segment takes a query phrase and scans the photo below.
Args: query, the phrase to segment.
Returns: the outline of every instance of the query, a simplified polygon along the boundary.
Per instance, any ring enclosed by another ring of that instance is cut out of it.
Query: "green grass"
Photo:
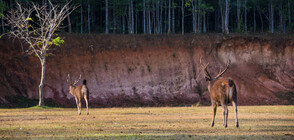
[[[222,127],[222,112],[221,107],[218,108],[215,125],[214,127],[210,127],[211,115],[212,111],[211,107],[171,107],[149,108],[97,108],[89,110],[90,115],[85,115],[85,109],[82,110],[82,115],[78,116],[76,108],[62,108],[34,107],[27,109],[0,109],[0,139],[90,139],[125,139],[129,140],[138,139],[225,139],[294,139],[294,106],[239,106],[239,118],[240,128],[234,127],[234,115],[233,108],[229,106],[229,115],[228,128]]]

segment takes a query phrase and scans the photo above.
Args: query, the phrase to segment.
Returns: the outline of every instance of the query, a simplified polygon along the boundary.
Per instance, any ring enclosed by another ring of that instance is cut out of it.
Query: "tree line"
[[[173,34],[196,33],[247,33],[262,33],[266,32],[273,33],[289,33],[293,32],[294,26],[294,21],[293,17],[294,13],[294,0],[72,0],[71,4],[79,7],[63,22],[61,32],[76,33],[94,33],[117,34]],[[47,6],[49,4],[49,0],[1,0],[0,11],[1,9],[1,17],[10,9],[16,6],[17,2],[27,7],[31,3]],[[62,5],[71,0],[51,0],[52,3]],[[1,23],[1,31],[5,33],[5,22],[2,18]]]

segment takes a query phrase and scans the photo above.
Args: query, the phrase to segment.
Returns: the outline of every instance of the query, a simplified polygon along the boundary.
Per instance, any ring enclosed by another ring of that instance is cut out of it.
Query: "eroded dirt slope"
[[[47,64],[45,94],[46,101],[56,103],[63,106],[75,107],[75,102],[72,96],[68,94],[67,73],[75,79],[81,74],[87,81],[90,92],[90,106],[95,107],[128,106],[159,106],[193,104],[200,102],[204,104],[210,104],[209,94],[207,90],[207,84],[202,73],[199,63],[199,59],[202,55],[209,64],[209,70],[214,77],[227,60],[231,59],[231,67],[224,76],[232,77],[237,85],[238,95],[238,104],[243,105],[276,104],[294,104],[294,39],[274,37],[247,37],[243,36],[199,35],[146,36],[140,35],[133,36],[125,35],[98,35],[94,36],[64,35],[65,44],[56,48],[48,59]],[[35,56],[27,56],[25,52],[25,44],[21,44],[18,40],[0,39],[0,104],[12,107],[16,101],[15,97],[22,97],[32,99],[38,99],[38,86],[40,78],[40,62]]]

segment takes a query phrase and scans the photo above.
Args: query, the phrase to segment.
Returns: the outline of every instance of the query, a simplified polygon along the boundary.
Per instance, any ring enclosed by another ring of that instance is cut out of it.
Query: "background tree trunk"
[[[288,22],[290,23],[288,23],[290,27],[291,23],[291,13],[290,9],[291,11],[290,6],[290,0],[288,0]]]
[[[264,26],[263,25],[262,12],[260,8],[261,7],[258,7],[258,11],[260,19],[261,25],[261,29],[262,33],[263,31]]]
[[[241,24],[240,21],[241,23],[240,18],[240,14],[241,4],[240,0],[237,0],[237,24],[238,32],[242,31],[241,30]]]
[[[108,9],[108,0],[105,0],[105,33],[108,34],[109,32],[109,28],[108,17],[109,17],[108,14],[109,16]]]
[[[225,34],[228,34],[229,32],[229,27],[228,29],[229,23],[229,14],[230,0],[226,0],[225,11]]]
[[[221,25],[222,33],[225,33],[225,16],[226,16],[224,11],[222,10],[224,9],[223,6],[223,1],[221,0],[219,0],[220,13],[221,17]]]
[[[122,22],[123,34],[125,34],[125,16],[122,16]]]
[[[175,33],[175,11],[174,0],[172,0],[172,33]]]
[[[171,0],[169,0],[168,13],[168,34],[170,34],[171,30]]]
[[[273,32],[274,34],[274,12],[272,0],[267,1],[270,3],[268,3],[269,7],[268,10],[269,8],[269,28],[272,34]]]
[[[193,32],[196,33],[197,33],[197,15],[196,11],[197,7],[197,0],[192,0],[191,4],[192,6],[192,15],[193,21],[192,19]]]
[[[184,15],[185,17],[184,10],[185,10],[184,7],[184,0],[182,0],[182,10],[181,8],[182,12],[182,24],[181,22],[182,26],[182,35],[184,35]]]
[[[143,33],[146,34],[146,4],[145,0],[143,0]]]
[[[82,6],[83,7],[81,2],[81,12],[80,10],[81,14],[81,19],[80,17],[81,21],[81,33],[83,33],[83,10]]]
[[[88,8],[87,8],[88,22],[88,33],[90,33],[90,28],[91,30],[90,25],[90,20],[91,22],[90,17],[90,4],[89,0],[87,0]]]
[[[257,7],[253,6],[253,11],[254,25],[254,34],[256,31],[256,8]]]
[[[244,3],[244,28],[246,29],[244,29],[246,33],[247,31],[247,0],[245,0]]]
[[[133,0],[131,0],[131,28],[132,32],[130,33],[134,34],[134,11],[133,4]]]
[[[283,16],[282,9],[283,7],[281,2],[280,5],[279,12],[280,26],[280,32],[283,32]]]

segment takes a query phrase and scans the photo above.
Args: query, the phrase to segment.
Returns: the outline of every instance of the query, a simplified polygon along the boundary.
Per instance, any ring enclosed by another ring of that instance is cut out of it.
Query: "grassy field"
[[[211,115],[212,111],[211,107],[172,107],[150,108],[96,108],[90,109],[90,115],[85,115],[85,110],[82,110],[82,115],[78,117],[76,108],[52,108],[40,109],[36,108],[18,109],[0,109],[0,139],[90,139],[211,139],[209,138],[218,139],[294,139],[294,106],[242,106],[238,107],[239,111],[239,118],[240,128],[234,127],[234,114],[233,109],[230,105],[229,110],[229,115],[228,128],[222,127],[222,111],[219,106],[216,117],[216,122],[214,127],[210,127]]]

